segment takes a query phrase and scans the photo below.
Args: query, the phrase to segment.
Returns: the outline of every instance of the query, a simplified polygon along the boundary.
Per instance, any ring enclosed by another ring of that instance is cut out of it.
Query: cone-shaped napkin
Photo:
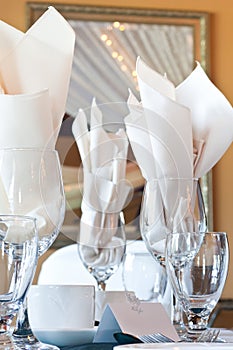
[[[122,245],[122,241],[114,236],[116,231],[119,214],[127,203],[132,189],[126,178],[126,166],[128,146],[128,139],[125,132],[122,128],[115,133],[109,133],[105,131],[102,122],[102,114],[94,100],[93,101],[91,112],[90,130],[88,130],[87,120],[84,111],[80,110],[73,123],[72,130],[79,149],[83,165],[84,176],[83,197],[81,208],[82,212],[80,227],[80,243],[87,246],[88,255],[86,258],[92,266],[96,263],[105,265],[110,264]],[[117,249],[106,249],[104,248],[115,248]]]
[[[137,161],[146,180],[157,179],[164,179],[160,183],[161,196],[164,210],[168,213],[167,217],[171,218],[174,213],[172,230],[184,220],[183,230],[190,230],[190,224],[193,213],[194,199],[187,195],[187,182],[182,180],[172,188],[172,182],[166,179],[172,178],[189,179],[202,177],[213,167],[222,156],[233,140],[233,110],[231,105],[219,90],[214,86],[198,63],[192,73],[177,87],[168,79],[146,65],[141,58],[138,57],[136,67],[141,99],[140,104],[131,93],[128,102],[130,113],[125,119],[127,133]],[[148,235],[153,235],[153,218],[149,230]],[[164,222],[157,221],[158,227],[161,226],[165,234]],[[190,194],[196,192],[195,187],[190,190]],[[154,204],[159,210],[161,203]],[[157,235],[159,241],[162,235]]]
[[[38,225],[41,230],[46,224],[42,213],[45,209],[41,189],[39,185],[28,190],[32,172],[35,171],[35,179],[40,178],[40,171],[42,171],[41,153],[32,159],[32,153],[25,151],[14,152],[10,155],[8,151],[4,153],[3,149],[54,149],[56,141],[64,114],[72,65],[75,40],[75,34],[68,22],[52,6],[51,6],[25,34],[0,20],[0,151],[0,162],[1,166],[0,183],[1,213],[7,213],[32,215],[38,218]],[[21,185],[24,201],[20,201],[18,193],[18,201],[14,201],[14,187],[16,183]],[[46,194],[48,203],[51,198],[51,208],[54,202],[54,189],[60,184],[51,183],[51,187]],[[45,171],[52,175],[55,171],[54,164],[51,160]],[[21,204],[17,211],[15,202]],[[27,167],[33,160],[33,168]]]
[[[152,144],[153,154],[158,163],[161,168],[162,174],[170,177],[179,176],[187,177],[192,176],[199,178],[206,174],[218,161],[222,156],[233,140],[233,111],[232,107],[228,101],[209,79],[199,63],[190,75],[177,87],[165,77],[148,67],[142,59],[138,57],[137,62],[137,72],[145,123],[149,134],[152,135],[155,145]],[[132,116],[126,118],[126,126],[132,121]],[[171,161],[171,157],[176,165],[170,170]],[[166,148],[166,152],[160,152],[161,147]],[[130,142],[134,141],[131,133]],[[189,159],[193,161],[191,165]]]
[[[74,31],[68,23],[53,7],[49,7],[47,11],[38,19],[25,34],[20,31],[1,21],[0,22],[0,83],[3,94],[0,95],[0,113],[1,117],[0,140],[0,147],[55,147],[56,140],[65,111],[65,107],[67,96],[72,65],[75,39]]]

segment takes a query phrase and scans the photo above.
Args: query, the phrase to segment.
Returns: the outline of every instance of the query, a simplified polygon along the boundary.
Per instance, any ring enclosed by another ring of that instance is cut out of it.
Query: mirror
[[[66,110],[67,115],[75,116],[79,108],[83,108],[88,113],[94,96],[104,115],[112,117],[106,121],[109,123],[113,122],[122,123],[123,117],[127,115],[126,104],[121,101],[127,102],[129,87],[139,99],[139,95],[135,70],[136,59],[139,55],[150,66],[162,74],[166,73],[169,79],[176,85],[186,78],[191,72],[195,66],[195,60],[199,61],[208,74],[208,14],[196,12],[172,11],[142,9],[55,4],[56,9],[65,17],[76,32],[76,42],[73,66]],[[208,216],[209,229],[212,229],[212,197],[211,172],[202,178],[202,188]],[[27,3],[27,26],[31,26],[47,8],[47,4],[39,3]],[[70,127],[73,119],[69,117],[62,127],[59,139],[61,147],[60,152],[65,147],[62,142],[66,142],[66,147],[70,148],[71,144],[67,145],[66,141],[71,136]],[[65,244],[61,238],[56,244]],[[77,199],[73,201],[77,201],[74,206],[78,206]]]

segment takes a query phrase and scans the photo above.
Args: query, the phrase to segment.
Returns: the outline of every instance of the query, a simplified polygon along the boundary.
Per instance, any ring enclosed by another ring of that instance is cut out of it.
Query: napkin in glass
[[[10,148],[25,149],[55,149],[55,145],[64,114],[72,65],[75,40],[74,30],[56,9],[50,6],[46,12],[34,23],[28,31],[24,33],[5,23],[0,21],[0,110],[1,117],[0,138],[0,149]],[[8,212],[14,199],[10,193],[9,180],[9,167],[2,166],[0,180],[1,212]],[[28,191],[28,212],[24,214],[37,216],[40,228],[45,225],[41,211],[41,193]],[[21,164],[21,171],[18,171],[16,180],[21,184],[22,189],[27,186],[27,176],[23,164],[31,161],[29,152],[21,152],[17,159],[18,164]],[[41,169],[41,159],[39,157],[33,161],[38,163],[38,169]],[[49,172],[53,172],[53,164]],[[29,208],[34,208],[31,213]]]
[[[210,80],[198,62],[192,73],[180,84],[176,87],[168,79],[149,67],[141,58],[138,58],[136,66],[142,104],[145,114],[154,113],[159,115],[161,119],[166,120],[166,123],[172,126],[173,130],[170,135],[172,139],[168,141],[168,125],[161,138],[161,142],[165,143],[170,153],[172,154],[177,165],[177,175],[181,176],[185,175],[182,170],[183,162],[188,175],[189,169],[187,169],[186,158],[182,163],[180,159],[184,156],[184,149],[180,154],[177,150],[178,134],[183,141],[183,147],[186,148],[193,162],[191,175],[197,178],[199,178],[206,174],[219,160],[230,145],[233,139],[233,110],[231,105],[224,95]],[[154,119],[148,121],[148,128],[153,127],[153,132],[156,138],[160,134],[161,128]],[[166,172],[168,165],[163,167],[164,174],[171,176],[175,175],[170,170]],[[155,149],[156,156],[160,158],[159,149]]]
[[[233,134],[233,114],[231,105],[219,90],[214,86],[198,63],[192,73],[177,87],[165,77],[147,66],[142,59],[138,57],[136,67],[141,99],[140,104],[131,93],[128,102],[130,114],[125,118],[126,129],[134,154],[144,177],[148,181],[157,178],[162,178],[161,192],[168,214],[176,204],[177,208],[177,221],[180,221],[187,216],[187,207],[193,209],[191,199],[189,203],[184,203],[186,188],[181,181],[179,187],[167,188],[166,178],[198,178],[206,174],[218,161],[232,142]]]
[[[126,167],[128,147],[128,139],[124,130],[120,129],[115,133],[105,131],[102,119],[102,114],[94,99],[91,108],[90,131],[88,128],[87,118],[83,110],[80,110],[73,123],[72,130],[79,149],[83,167],[83,176],[84,180],[83,187],[83,197],[81,207],[82,212],[80,224],[80,236],[79,240],[82,245],[84,250],[87,246],[88,261],[93,264],[97,263],[108,264],[113,255],[119,253],[119,246],[124,246],[120,238],[114,237],[119,214],[128,203],[132,194],[132,188],[130,184],[126,179]],[[111,220],[111,231],[105,224]],[[114,248],[112,249],[103,249],[101,256],[98,252],[103,248]],[[89,249],[93,246],[93,250]],[[97,254],[99,260],[97,261]]]

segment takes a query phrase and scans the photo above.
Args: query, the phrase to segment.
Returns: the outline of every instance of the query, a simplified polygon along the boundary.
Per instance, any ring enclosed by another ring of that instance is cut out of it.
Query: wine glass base
[[[173,323],[173,325],[178,335],[181,337],[185,334],[187,333],[187,329],[185,325],[183,324],[185,323]]]
[[[2,333],[0,331],[0,350],[20,350],[19,348],[15,346],[12,340],[11,334],[10,332]]]
[[[32,335],[30,335],[26,337],[18,336],[13,336],[13,341],[16,346],[17,347],[23,350],[60,350],[60,348],[54,345],[42,343],[34,336]]]

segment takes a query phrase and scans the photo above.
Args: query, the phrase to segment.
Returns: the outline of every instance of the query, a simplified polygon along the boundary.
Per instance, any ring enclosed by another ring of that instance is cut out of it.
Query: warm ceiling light
[[[101,40],[104,41],[106,41],[108,37],[107,36],[106,34],[102,34],[101,36]]]
[[[109,38],[106,42],[107,47],[108,46],[111,46],[112,44],[112,42]]]
[[[123,56],[121,55],[120,54],[117,58],[119,62],[123,61]]]
[[[113,27],[115,28],[119,28],[120,26],[120,22],[116,21],[113,23]]]
[[[127,66],[125,65],[121,65],[121,69],[122,71],[126,71],[127,70]]]
[[[112,53],[112,57],[115,58],[119,57],[118,56],[118,52],[114,51]]]
[[[132,76],[135,77],[137,76],[137,74],[135,70],[133,71],[132,72]]]
[[[124,25],[120,25],[119,28],[120,31],[124,31],[125,30],[125,26]]]

